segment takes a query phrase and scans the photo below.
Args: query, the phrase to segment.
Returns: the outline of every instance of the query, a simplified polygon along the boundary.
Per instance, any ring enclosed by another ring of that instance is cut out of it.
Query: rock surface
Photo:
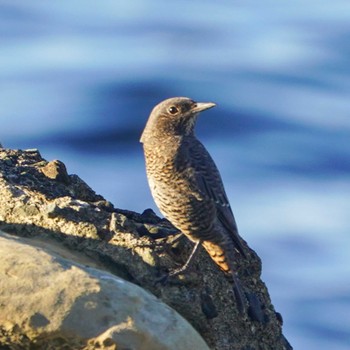
[[[282,325],[281,316],[274,311],[265,284],[260,280],[261,262],[257,255],[247,247],[249,254],[248,259],[237,258],[237,269],[250,306],[247,313],[239,315],[230,285],[205,252],[201,252],[194,263],[190,273],[171,279],[165,286],[154,283],[165,272],[184,263],[193,245],[184,237],[178,235],[176,231],[166,220],[158,218],[150,209],[141,214],[115,208],[92,190],[77,175],[69,175],[63,163],[59,161],[46,162],[36,150],[19,151],[1,148],[0,153],[0,229],[33,242],[40,240],[41,244],[39,250],[44,249],[43,245],[50,249],[59,247],[73,266],[77,262],[81,264],[84,259],[90,260],[87,264],[136,284],[147,290],[178,312],[199,332],[211,349],[224,350],[263,350],[267,349],[286,350],[291,348],[282,333]],[[16,310],[10,319],[16,326],[5,332],[10,327],[1,323],[2,339],[22,325],[16,324]],[[46,314],[41,314],[33,319],[40,324],[45,323]],[[46,335],[40,332],[38,339]],[[126,348],[134,348],[129,344]]]
[[[156,350],[173,349],[209,349],[203,340],[187,321],[172,309],[141,288],[109,273],[73,262],[62,249],[54,245],[49,246],[40,240],[33,239],[17,238],[0,232],[0,302],[1,306],[0,322],[2,329],[2,336],[0,340],[2,344],[27,346],[29,349],[32,342],[37,348],[46,349],[50,348],[69,349],[91,348]],[[85,265],[88,259],[82,259]]]

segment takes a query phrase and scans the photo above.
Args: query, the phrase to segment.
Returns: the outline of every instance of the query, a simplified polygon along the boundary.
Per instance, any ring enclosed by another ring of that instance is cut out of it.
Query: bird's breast
[[[186,177],[179,173],[169,173],[165,171],[157,172],[154,168],[147,171],[149,185],[152,195],[157,206],[163,215],[176,227],[189,237],[190,239],[197,240],[203,232],[210,231],[214,221],[213,203],[205,200],[197,193],[193,191]]]

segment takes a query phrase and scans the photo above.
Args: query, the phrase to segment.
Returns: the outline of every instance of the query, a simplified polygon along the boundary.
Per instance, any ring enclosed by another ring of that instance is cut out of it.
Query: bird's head
[[[185,97],[175,97],[164,100],[153,108],[141,137],[140,141],[144,143],[153,138],[153,137],[179,135],[192,135],[197,117],[200,112],[215,106],[215,103],[207,102],[197,102]]]

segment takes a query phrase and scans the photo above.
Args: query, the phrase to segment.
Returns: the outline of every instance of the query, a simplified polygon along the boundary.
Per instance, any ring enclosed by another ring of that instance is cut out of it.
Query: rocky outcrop
[[[176,312],[143,289],[116,276],[101,270],[86,266],[89,259],[77,256],[72,259],[72,255],[54,243],[48,244],[37,239],[15,238],[0,232],[0,254],[1,258],[0,271],[2,277],[0,281],[0,299],[1,309],[0,320],[2,336],[0,340],[2,344],[20,345],[29,349],[32,342],[38,349],[138,349],[142,350],[187,349],[209,349],[195,330]],[[81,260],[82,265],[72,260]]]
[[[254,252],[247,247],[248,259],[237,258],[237,269],[250,306],[243,315],[238,313],[230,285],[205,252],[201,252],[194,263],[190,272],[172,279],[165,286],[155,282],[166,272],[182,264],[193,246],[166,221],[158,218],[150,209],[141,214],[118,209],[98,195],[76,175],[69,175],[61,161],[46,162],[36,150],[19,151],[0,148],[0,229],[10,234],[2,237],[7,243],[1,245],[8,248],[0,256],[12,253],[12,260],[18,263],[9,265],[2,273],[9,281],[0,284],[1,305],[12,304],[11,300],[20,299],[27,285],[37,288],[27,305],[7,306],[6,321],[0,317],[0,344],[11,346],[15,349],[51,340],[50,349],[61,349],[54,343],[62,339],[73,349],[92,347],[126,349],[205,349],[204,343],[198,347],[201,340],[190,326],[168,306],[177,311],[197,330],[211,349],[292,349],[282,334],[281,316],[275,312],[264,283],[260,280],[261,266],[260,260]],[[58,289],[47,297],[34,298],[41,290],[50,289],[49,280]],[[65,300],[66,294],[58,291],[71,289],[77,294]],[[9,295],[6,289],[11,283],[15,286]],[[170,339],[172,343],[162,342],[162,338]],[[51,265],[50,279],[46,267]],[[118,310],[118,304],[123,304],[123,311]],[[153,340],[152,346],[144,345]]]

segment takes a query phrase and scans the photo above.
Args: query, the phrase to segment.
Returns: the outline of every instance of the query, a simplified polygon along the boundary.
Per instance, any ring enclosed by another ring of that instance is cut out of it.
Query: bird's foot
[[[163,274],[163,275],[156,279],[155,284],[158,285],[156,284],[166,285],[169,279],[185,272],[188,268],[188,267],[189,266],[185,265],[179,268]]]
[[[183,274],[189,267],[191,262],[195,256],[198,252],[199,251],[198,248],[201,243],[201,241],[197,241],[189,257],[184,265],[179,268],[173,270],[166,274],[165,274],[156,280],[156,284],[161,283],[159,284],[165,285],[170,277],[174,277],[178,275]]]

